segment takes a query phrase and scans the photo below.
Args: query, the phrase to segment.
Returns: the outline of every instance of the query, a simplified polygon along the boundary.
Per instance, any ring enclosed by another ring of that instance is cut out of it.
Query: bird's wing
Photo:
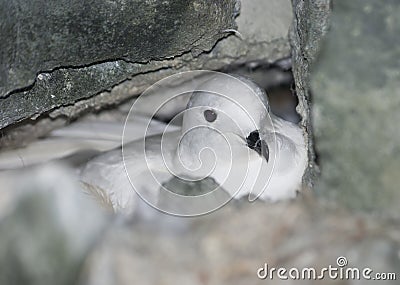
[[[149,136],[146,140],[140,139],[127,144],[120,148],[109,151],[89,161],[81,171],[81,180],[84,184],[101,190],[101,196],[107,197],[111,202],[115,210],[128,214],[132,213],[137,205],[138,198],[137,193],[154,203],[161,184],[171,177],[164,165],[163,159],[170,159],[171,153],[176,147],[179,132],[165,133],[163,139],[172,141],[166,145],[170,148],[165,150],[164,157],[161,153],[161,135]]]
[[[122,144],[122,136],[124,128],[124,123],[120,122],[104,121],[83,121],[70,124],[63,128],[57,129],[50,133],[48,137],[29,143],[27,146],[16,149],[4,151],[0,152],[0,170],[13,169],[40,163],[56,159],[64,158],[76,154],[81,155],[83,151],[91,154],[110,150],[119,146]],[[152,135],[162,133],[166,127],[165,123],[153,120],[149,125],[150,117],[145,117],[135,116],[135,120],[126,122],[125,131],[125,135],[124,142],[131,141],[141,138],[145,135]],[[179,127],[169,126],[168,131],[179,129]]]

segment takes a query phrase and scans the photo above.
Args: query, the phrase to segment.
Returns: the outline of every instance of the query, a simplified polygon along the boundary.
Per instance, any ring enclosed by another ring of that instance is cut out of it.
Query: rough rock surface
[[[306,137],[309,157],[309,166],[303,178],[304,184],[309,188],[313,188],[316,177],[319,171],[318,167],[315,163],[316,157],[314,148],[311,112],[312,95],[310,91],[310,68],[315,61],[317,55],[321,44],[322,39],[328,30],[329,24],[330,4],[331,0],[292,0],[293,12],[294,13],[293,24],[290,33],[290,38],[292,49],[293,67],[292,69],[295,82],[296,91],[299,99],[299,104],[297,109],[302,118],[302,126],[306,133]]]
[[[321,172],[321,182],[317,188],[320,193],[356,209],[373,210],[399,217],[398,207],[400,200],[399,186],[400,182],[400,136],[398,124],[400,120],[400,99],[399,95],[400,83],[400,37],[400,25],[399,21],[400,5],[398,1],[387,1],[361,0],[353,1],[337,0],[333,2],[332,26],[324,44],[316,66],[312,73],[312,86],[314,105],[313,112],[317,150],[320,156]]]
[[[131,73],[146,72],[146,62],[174,57],[190,52],[197,53],[211,49],[217,40],[227,35],[223,30],[235,28],[234,18],[238,8],[235,0],[223,0],[212,2],[194,0],[162,1],[148,1],[126,0],[104,1],[95,0],[85,1],[69,1],[59,0],[48,2],[28,2],[2,1],[2,42],[0,47],[2,52],[0,94],[3,110],[14,112],[2,119],[0,127],[38,113],[44,112],[61,105],[70,104],[78,99],[88,97],[113,86],[128,78]],[[23,88],[25,92],[17,92]],[[143,70],[138,70],[143,65]]]
[[[18,88],[25,88],[19,92],[16,85],[4,89],[4,94],[12,93],[0,99],[0,109],[2,113],[0,124],[0,128],[27,118],[31,118],[63,106],[69,106],[79,101],[78,105],[56,112],[53,116],[64,114],[72,116],[91,107],[97,108],[118,102],[138,94],[154,82],[172,73],[194,69],[218,69],[235,62],[243,62],[251,60],[264,60],[273,61],[289,55],[290,51],[287,39],[287,34],[292,16],[289,1],[268,0],[242,1],[241,14],[237,19],[238,29],[244,39],[233,35],[230,30],[235,28],[234,17],[239,10],[236,1],[225,1],[207,2],[195,0],[191,1],[179,1],[173,4],[166,1],[148,1],[140,10],[159,5],[166,5],[172,12],[157,26],[157,15],[149,14],[148,18],[138,15],[130,17],[143,17],[141,24],[135,22],[136,18],[130,19],[132,27],[123,33],[119,28],[123,24],[117,24],[121,20],[115,20],[116,15],[104,15],[104,20],[109,28],[99,32],[99,36],[111,44],[102,43],[93,51],[101,50],[94,58],[91,53],[87,51],[80,64],[76,57],[81,57],[79,48],[72,48],[70,57],[75,58],[74,62],[67,56],[52,65],[35,67],[33,73],[26,74],[19,81]],[[109,8],[116,13],[122,8],[122,3],[111,1],[107,5],[121,4],[118,8]],[[135,9],[135,3],[141,7],[142,1],[131,1],[129,10]],[[169,37],[167,41],[152,34],[166,33]],[[142,50],[141,45],[148,47],[141,58],[136,49]],[[106,47],[113,50],[113,45],[118,45],[114,52],[106,53]],[[65,30],[66,35],[76,35],[76,31]],[[215,45],[218,40],[230,34],[232,35]],[[171,17],[178,18],[179,22],[169,22]],[[78,38],[81,44],[88,44],[85,39]],[[66,54],[71,49],[63,47]],[[113,41],[107,39],[108,32]],[[118,12],[127,15],[124,10]],[[154,25],[150,29],[145,25]],[[136,35],[133,39],[127,35]],[[9,67],[3,67],[7,73]],[[172,29],[165,32],[166,27]],[[2,57],[7,57],[4,51]],[[7,61],[2,59],[2,64]],[[83,35],[88,32],[84,30]]]

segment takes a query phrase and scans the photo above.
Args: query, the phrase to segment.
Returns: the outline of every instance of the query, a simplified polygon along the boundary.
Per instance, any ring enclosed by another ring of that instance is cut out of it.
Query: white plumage
[[[109,200],[116,211],[131,215],[139,206],[139,198],[135,190],[149,203],[157,207],[162,185],[175,175],[185,179],[193,180],[211,177],[232,196],[239,198],[250,193],[254,196],[266,200],[275,201],[295,197],[296,191],[300,188],[302,176],[307,162],[307,158],[303,134],[298,126],[270,114],[266,94],[252,82],[244,78],[219,73],[203,83],[191,96],[188,107],[183,116],[182,130],[170,132],[137,140],[123,146],[123,156],[120,148],[104,153],[88,163],[81,173],[81,178],[85,185],[93,189]],[[260,138],[268,144],[269,156],[256,151],[256,147],[249,147],[246,137],[254,131],[259,132]],[[198,214],[202,211],[213,210],[206,205],[192,213],[182,213],[189,215]],[[216,119],[209,115],[210,111],[216,114]]]

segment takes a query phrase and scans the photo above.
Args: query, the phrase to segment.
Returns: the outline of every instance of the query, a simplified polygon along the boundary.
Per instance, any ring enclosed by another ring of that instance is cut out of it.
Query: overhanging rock
[[[161,60],[178,56],[190,52],[197,54],[211,49],[217,40],[227,35],[226,30],[235,28],[234,18],[238,11],[236,0],[203,1],[199,0],[156,1],[128,0],[102,1],[98,0],[80,1],[23,1],[1,1],[0,6],[1,29],[0,98],[0,109],[2,113],[0,121],[0,128],[33,115],[42,113],[58,106],[70,104],[79,99],[89,97],[103,90],[108,89],[126,79],[144,64],[152,60]]]
[[[29,76],[25,75],[11,87],[2,83],[3,96],[0,100],[0,128],[9,127],[3,130],[1,146],[24,142],[27,138],[42,135],[51,129],[52,119],[57,117],[57,123],[53,126],[60,126],[60,115],[70,118],[78,115],[83,111],[117,103],[136,95],[158,80],[177,72],[196,69],[218,70],[231,64],[253,61],[273,61],[290,55],[288,32],[292,19],[292,11],[290,0],[242,0],[240,9],[236,1],[231,0],[209,1],[175,1],[171,4],[167,1],[138,1],[130,0],[128,5],[111,1],[118,6],[122,14],[129,18],[124,22],[113,18],[118,16],[116,7],[107,7],[115,14],[100,15],[101,23],[94,21],[94,25],[109,26],[109,29],[104,28],[104,34],[96,33],[99,38],[97,43],[83,40],[79,43],[92,51],[93,61],[89,61],[88,50],[83,57],[79,54],[82,49],[74,49],[70,46],[76,35],[76,31],[72,32],[71,44],[62,46],[65,52],[71,51],[71,54],[50,67],[41,65],[26,70],[31,70]],[[160,15],[148,12],[148,16],[128,14],[126,8],[134,14],[147,8],[153,11],[163,9],[164,17],[171,17],[175,20],[159,19]],[[149,35],[146,24],[154,31],[156,25],[159,29],[159,33],[168,33],[168,43],[163,36]],[[5,63],[6,54],[2,52],[2,72],[10,72]],[[35,118],[40,115],[47,120],[45,124],[25,119]],[[13,127],[18,121],[23,121],[24,131],[19,127],[17,133]],[[75,20],[89,24],[88,19],[79,17]],[[108,31],[115,41],[110,41],[106,36]],[[125,28],[130,18],[132,29]],[[17,5],[2,2],[3,7]],[[175,13],[164,13],[169,9],[176,9]],[[110,21],[117,21],[120,25],[111,25]],[[75,56],[82,60],[74,59],[73,64],[69,60]],[[240,36],[235,34],[232,29],[238,29]],[[29,44],[32,39],[25,39],[24,44]],[[134,10],[134,5],[145,6]],[[148,41],[154,41],[150,50]],[[60,38],[54,37],[50,40],[56,41]],[[67,23],[71,21],[62,16]],[[138,44],[139,40],[148,42]],[[52,7],[57,4],[47,4]],[[141,51],[143,58],[139,57]]]

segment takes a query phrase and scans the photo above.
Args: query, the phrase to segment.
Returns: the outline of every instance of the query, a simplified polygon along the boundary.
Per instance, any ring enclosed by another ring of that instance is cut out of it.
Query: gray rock
[[[223,29],[234,28],[233,21],[235,13],[235,1],[224,0],[211,5],[202,1],[124,1],[120,0],[108,1],[91,0],[83,2],[58,0],[50,2],[19,2],[1,1],[2,39],[1,48],[3,55],[1,66],[1,98],[14,89],[25,88],[30,85],[38,72],[49,71],[63,67],[78,67],[100,62],[122,59],[127,62],[144,62],[176,56],[186,52],[198,50],[209,50],[217,39],[221,38]],[[97,69],[107,71],[107,67]]]
[[[296,92],[299,99],[299,103],[297,110],[302,118],[302,126],[305,131],[306,143],[308,151],[309,160],[309,164],[303,179],[304,185],[309,188],[313,188],[319,170],[316,162],[316,157],[314,147],[311,111],[310,72],[310,67],[315,60],[318,53],[322,38],[326,33],[329,25],[330,3],[331,0],[292,0],[293,11],[294,15],[292,27],[290,31],[290,40],[292,48],[292,53],[293,67],[292,69],[295,82]]]
[[[315,280],[301,279],[279,280],[275,272],[273,279],[260,280],[257,276],[257,270],[267,263],[269,267],[297,268],[301,270],[305,267],[314,267],[318,275],[321,269],[330,265],[337,268],[337,257],[344,256],[348,262],[347,268],[370,268],[375,272],[392,272],[400,275],[399,267],[400,233],[396,224],[385,222],[369,217],[358,216],[337,208],[321,207],[310,201],[303,200],[293,203],[266,204],[262,203],[233,205],[232,203],[218,211],[202,217],[188,218],[165,216],[143,223],[137,222],[115,228],[106,235],[103,240],[87,259],[82,284],[114,284],[118,285],[133,284],[211,284],[317,284]],[[326,274],[322,284],[369,284],[365,279],[357,280],[330,279]],[[397,284],[396,281],[385,281],[389,284]]]
[[[375,1],[371,0],[343,1],[333,1],[332,26],[328,34],[317,63],[312,72],[313,108],[313,123],[315,127],[316,144],[320,159],[322,174],[318,190],[322,194],[339,202],[356,209],[371,210],[399,217],[398,205],[400,201],[399,187],[400,183],[400,134],[398,124],[400,120],[400,97],[398,96],[400,87],[400,37],[400,24],[398,20],[400,12],[400,5],[398,1]]]
[[[30,2],[0,1],[2,23],[1,44],[2,58],[0,66],[0,86],[1,110],[6,112],[0,123],[0,127],[38,113],[46,111],[52,107],[73,103],[76,99],[88,97],[113,86],[128,78],[141,65],[152,60],[160,60],[174,57],[190,52],[197,54],[211,49],[217,40],[227,35],[223,30],[235,28],[234,17],[238,13],[235,0],[223,0],[211,4],[203,1],[192,0],[166,1],[150,1],[124,0],[106,1],[92,0],[83,2],[58,0],[49,2]],[[22,89],[29,92],[17,94]]]
[[[272,0],[242,1],[240,15],[237,19],[238,30],[243,38],[241,39],[228,29],[236,28],[233,18],[238,13],[238,7],[233,0],[225,0],[210,4],[193,0],[184,5],[173,4],[175,8],[187,7],[175,15],[183,19],[179,25],[179,31],[171,30],[168,39],[169,49],[154,43],[155,54],[150,48],[142,51],[148,57],[137,60],[138,46],[146,43],[137,43],[137,37],[146,37],[140,32],[134,33],[130,30],[122,35],[119,30],[105,30],[116,37],[113,44],[118,46],[119,56],[103,57],[100,61],[82,62],[76,66],[65,61],[50,69],[36,69],[33,74],[38,76],[24,76],[23,90],[8,88],[12,94],[0,99],[0,109],[3,115],[0,119],[0,128],[21,121],[28,123],[27,118],[37,118],[41,113],[43,118],[49,115],[53,118],[61,116],[74,117],[89,109],[96,109],[121,102],[140,93],[155,82],[171,74],[182,71],[196,69],[219,69],[230,64],[256,60],[272,62],[291,54],[287,36],[292,17],[289,0]],[[167,25],[169,20],[164,18],[166,26],[156,25],[162,34],[164,29],[177,27]],[[105,43],[101,42],[98,47],[90,45],[92,51],[103,50]],[[149,19],[144,17],[142,21],[135,29],[143,31],[142,25]],[[135,3],[143,3],[132,0],[130,11],[135,10]],[[7,138],[12,130],[4,130],[3,136]],[[130,38],[130,46],[119,45]],[[161,1],[153,1],[150,5],[163,5]],[[131,18],[143,17],[132,12]],[[162,39],[154,37],[146,40],[158,41]],[[38,134],[47,132],[38,127]],[[187,45],[186,38],[192,39],[191,44]],[[172,17],[169,13],[164,17]],[[146,6],[136,11],[144,10]],[[104,39],[104,34],[98,36]],[[127,35],[136,35],[133,38]],[[118,36],[127,38],[119,39]],[[79,53],[75,57],[81,57]]]
[[[86,256],[100,236],[108,220],[106,213],[88,196],[80,192],[76,177],[71,170],[57,165],[48,165],[35,168],[0,174],[0,181],[2,186],[0,190],[0,284],[23,284],[27,285],[76,284],[81,271],[81,266]]]

